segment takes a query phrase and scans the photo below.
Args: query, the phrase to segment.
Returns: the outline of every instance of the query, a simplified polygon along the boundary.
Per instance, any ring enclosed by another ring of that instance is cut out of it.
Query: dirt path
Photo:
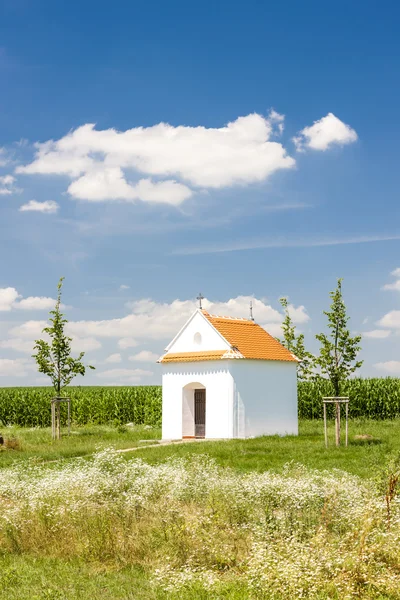
[[[148,444],[129,448],[119,449],[115,450],[116,453],[120,453],[131,452],[148,448],[153,448],[165,446],[192,443],[196,443],[208,441],[213,441],[209,439],[188,439],[186,440],[181,440],[161,441],[155,444]]]

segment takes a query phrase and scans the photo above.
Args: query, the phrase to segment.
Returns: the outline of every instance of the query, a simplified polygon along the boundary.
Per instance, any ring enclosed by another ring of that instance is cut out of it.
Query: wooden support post
[[[61,435],[61,429],[60,416],[61,418],[60,411],[60,404],[58,401],[56,404],[56,425],[57,423],[56,430],[56,435],[57,439],[60,439]]]
[[[55,439],[55,405],[54,400],[52,400],[51,405],[51,419],[52,435],[52,439]]]
[[[322,399],[323,403],[324,424],[325,446],[328,447],[327,422],[327,414],[326,403],[335,404],[335,440],[337,448],[341,445],[341,404],[345,404],[345,416],[346,414],[345,435],[346,438],[345,443],[347,448],[348,442],[348,409],[349,397],[325,397]]]
[[[339,405],[336,401],[335,406],[335,442],[336,446],[339,446],[340,442],[339,431]]]
[[[67,403],[68,413],[68,437],[70,434],[70,401],[69,399]],[[346,422],[347,424],[347,421]],[[347,443],[346,444],[347,446]]]

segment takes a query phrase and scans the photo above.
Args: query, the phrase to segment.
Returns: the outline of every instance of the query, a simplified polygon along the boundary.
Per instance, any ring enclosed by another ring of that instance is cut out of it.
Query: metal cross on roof
[[[202,309],[202,301],[204,298],[204,297],[200,292],[199,295],[196,299],[199,301],[199,309]]]
[[[250,303],[250,320],[253,321],[254,321],[253,312],[253,304],[251,300]]]

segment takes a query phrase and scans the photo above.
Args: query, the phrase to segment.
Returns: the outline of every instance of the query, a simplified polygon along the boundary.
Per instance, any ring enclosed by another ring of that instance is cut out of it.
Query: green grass
[[[202,589],[195,586],[190,590],[180,590],[175,594],[154,587],[148,574],[141,568],[128,567],[119,569],[87,563],[80,560],[67,560],[29,556],[0,555],[0,588],[2,596],[8,600],[212,600],[224,599],[235,600],[248,600],[248,593],[234,582],[220,593],[210,595]]]
[[[298,462],[308,467],[322,470],[336,468],[367,478],[393,456],[400,454],[400,419],[389,421],[375,421],[366,419],[349,421],[349,446],[338,448],[334,446],[333,423],[329,428],[330,445],[327,450],[324,444],[323,425],[321,421],[300,421],[299,436],[268,436],[244,440],[194,442],[161,446],[154,448],[142,448],[131,453],[124,454],[125,458],[139,457],[152,465],[171,457],[181,457],[197,454],[207,454],[214,458],[218,464],[245,472],[254,471],[261,472],[266,470],[281,471],[284,465],[292,461]],[[0,468],[28,459],[40,462],[45,461],[68,460],[80,456],[89,456],[97,450],[107,447],[119,449],[142,446],[141,440],[155,440],[160,438],[160,429],[143,426],[128,427],[88,426],[74,427],[69,437],[65,435],[58,441],[52,441],[50,428],[29,429],[14,427],[1,429],[3,435],[16,437],[21,442],[21,450],[0,450]],[[369,434],[374,438],[370,441],[355,441],[354,436],[358,434]]]
[[[284,472],[280,488],[271,487],[271,495],[261,496],[255,503],[243,493],[242,473],[283,472],[287,463],[300,463],[311,469],[331,471],[336,468],[367,479],[375,479],[392,457],[400,456],[400,421],[350,420],[348,448],[333,446],[333,423],[329,429],[330,447],[325,449],[322,421],[300,421],[300,436],[271,436],[245,440],[209,441],[141,448],[140,440],[160,439],[160,430],[156,428],[89,425],[73,428],[70,436],[52,442],[50,429],[0,428],[5,437],[15,436],[22,448],[16,450],[0,449],[0,465],[3,482],[14,481],[0,493],[0,591],[6,600],[223,600],[240,600],[296,597],[296,592],[268,596],[254,591],[250,594],[244,577],[250,555],[261,562],[254,572],[264,568],[264,558],[258,558],[251,545],[261,537],[263,548],[273,549],[279,559],[277,565],[287,562],[290,575],[279,575],[291,590],[291,568],[301,575],[301,560],[310,550],[317,556],[329,551],[328,565],[344,552],[347,557],[337,574],[330,573],[331,584],[313,598],[339,600],[344,596],[334,590],[343,568],[356,583],[357,595],[348,597],[400,600],[400,593],[384,584],[368,584],[370,575],[379,579],[380,560],[395,578],[400,571],[398,547],[400,514],[394,505],[391,530],[387,528],[385,511],[357,516],[364,506],[357,490],[364,485],[359,479],[354,485],[333,473],[338,483],[331,491],[328,484],[320,485],[321,496],[302,496],[304,481],[310,480],[310,491],[318,484],[309,473],[294,469]],[[198,564],[220,577],[224,584],[210,590],[197,580],[173,590],[155,584],[154,569],[172,561],[171,575],[193,571]],[[93,452],[110,447],[118,449],[135,447],[140,449],[108,459],[108,454],[90,475],[97,459],[91,460]],[[353,524],[346,530],[342,509],[346,502],[358,504]],[[194,455],[207,454],[220,466],[233,468],[216,472]],[[366,574],[362,554],[365,543],[376,565]],[[131,458],[139,458],[162,471],[143,465],[136,474]],[[174,496],[174,489],[183,478],[188,477],[184,495]],[[35,481],[47,476],[50,486],[47,496]],[[181,457],[192,459],[185,468],[168,460]],[[32,510],[29,503],[38,494],[44,494],[42,503]],[[13,481],[10,467],[28,464]],[[11,521],[2,521],[2,515],[15,508]],[[357,434],[369,434],[373,439],[363,441],[354,439]],[[285,552],[294,539],[294,559]],[[86,476],[91,497],[80,486]],[[26,476],[33,493],[18,481]],[[254,475],[254,491],[263,476]],[[17,485],[28,495],[26,506]],[[269,580],[276,576],[271,562]],[[176,469],[183,470],[174,484]],[[366,490],[379,484],[366,482]],[[77,461],[75,457],[87,457],[86,461]],[[57,490],[52,484],[61,481]]]
[[[326,450],[324,442],[323,423],[319,421],[300,421],[299,436],[268,436],[251,439],[194,443],[170,446],[163,446],[135,451],[135,456],[140,457],[150,463],[155,464],[168,458],[206,453],[214,458],[221,466],[232,467],[242,472],[271,470],[276,472],[281,471],[284,465],[292,461],[300,463],[308,467],[321,470],[336,468],[367,478],[388,461],[389,457],[400,454],[400,419],[389,421],[366,420],[352,420],[349,424],[349,447],[336,448],[334,444],[334,432],[332,423],[329,428],[329,438],[330,446]],[[355,441],[354,436],[359,434],[368,434],[374,436],[372,441]],[[341,438],[344,442],[344,430]],[[134,454],[127,453],[127,457]]]
[[[52,441],[50,428],[38,428],[2,427],[0,431],[4,437],[16,437],[22,448],[18,450],[8,450],[0,448],[0,468],[12,465],[15,461],[34,460],[38,462],[70,459],[76,457],[90,455],[96,451],[106,447],[111,447],[119,449],[139,446],[141,440],[153,440],[160,437],[160,428],[148,428],[147,426],[119,427],[92,425],[91,426],[73,427],[69,437],[64,432],[61,440]]]

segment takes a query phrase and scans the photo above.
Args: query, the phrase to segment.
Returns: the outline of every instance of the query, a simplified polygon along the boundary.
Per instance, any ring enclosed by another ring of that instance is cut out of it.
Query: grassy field
[[[73,428],[71,436],[53,443],[48,429],[1,428],[2,435],[17,440],[18,449],[0,449],[0,589],[7,600],[141,599],[158,600],[260,600],[298,598],[347,600],[351,598],[400,599],[400,503],[397,499],[400,449],[400,421],[353,420],[350,424],[349,448],[325,448],[321,421],[301,421],[299,437],[265,437],[247,440],[177,444],[152,448],[139,447],[160,438],[160,429],[147,427],[89,426]],[[141,448],[118,455],[112,449]],[[373,436],[367,440],[355,440],[361,434]],[[387,504],[388,490],[393,488],[394,493]]]
[[[349,425],[349,448],[335,448],[333,424],[330,423],[329,434],[331,446],[326,450],[324,443],[323,424],[319,421],[300,421],[299,436],[271,436],[245,440],[198,442],[139,449],[123,455],[127,459],[134,457],[141,458],[150,464],[156,464],[172,457],[183,457],[206,453],[215,459],[219,465],[233,468],[243,472],[271,470],[277,472],[293,460],[313,469],[324,469],[337,468],[367,479],[393,456],[400,453],[400,419],[389,421],[375,421],[366,419],[351,421]],[[70,437],[64,435],[60,441],[52,441],[50,428],[26,428],[10,427],[1,429],[3,435],[16,438],[20,444],[20,450],[0,450],[0,468],[18,462],[29,460],[38,463],[45,461],[67,460],[75,457],[88,456],[99,450],[108,447],[119,449],[136,448],[154,443],[161,438],[161,429],[147,426],[122,427],[100,426],[73,427]],[[372,440],[355,440],[355,435],[372,435]]]
[[[152,427],[139,425],[133,427],[129,426],[122,426],[90,425],[92,426],[72,427],[70,437],[64,432],[61,440],[52,441],[50,428],[38,428],[4,427],[0,429],[3,437],[17,440],[18,449],[8,450],[0,446],[0,468],[11,465],[16,462],[27,461],[39,463],[45,461],[66,460],[89,455],[108,446],[117,449],[130,448],[148,444],[152,440],[160,439],[161,429]]]

